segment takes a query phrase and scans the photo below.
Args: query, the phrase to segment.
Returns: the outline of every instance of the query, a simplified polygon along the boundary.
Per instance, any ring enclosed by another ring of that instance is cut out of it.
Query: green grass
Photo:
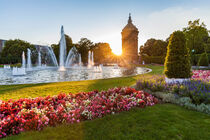
[[[134,85],[137,79],[143,75],[137,75],[139,76],[135,76],[116,78],[107,79],[93,80],[80,81],[64,82],[52,83],[34,84],[14,85],[6,85],[8,86],[2,85],[0,87],[0,100],[18,99],[21,98],[37,97],[42,96],[42,97],[50,95],[55,95],[61,93],[72,93],[85,92],[97,89],[98,90],[106,90],[113,87],[125,86],[129,86]],[[152,69],[153,71],[146,75],[158,74],[162,74],[163,70],[163,66],[155,66],[149,65],[145,67],[147,67]]]
[[[11,140],[22,140],[61,139],[77,139],[75,140],[83,139],[87,139],[91,140],[96,139],[104,140],[115,139],[126,139],[124,140],[133,139],[147,139],[145,140],[156,139],[158,140],[163,139],[179,139],[194,140],[210,139],[210,118],[208,115],[194,111],[188,110],[179,106],[170,104],[159,104],[154,106],[143,109],[137,108],[131,110],[127,112],[122,112],[118,114],[105,116],[105,117],[97,119],[90,121],[86,121],[76,124],[65,124],[55,127],[48,127],[42,131],[34,131],[24,132],[19,135],[7,137],[6,139]],[[0,99],[7,100],[11,98],[15,99],[27,97],[33,97],[42,96],[53,95],[57,94],[61,92],[70,93],[68,92],[76,93],[78,92],[94,90],[94,89],[103,90],[117,86],[129,86],[133,85],[140,76],[130,76],[132,77],[115,78],[109,79],[95,80],[71,82],[66,82],[42,84],[15,85],[9,86],[0,86]],[[154,71],[146,75],[162,74],[163,70],[163,66],[153,66],[149,65],[148,67]]]
[[[210,117],[207,115],[198,112],[187,110],[179,106],[174,105],[170,104],[159,104],[154,106],[143,109],[137,108],[131,110],[127,112],[122,112],[118,114],[105,116],[105,117],[89,121],[85,121],[78,124],[68,125],[66,124],[55,127],[49,127],[40,132],[36,131],[29,132],[25,132],[17,136],[13,136],[6,138],[9,140],[32,140],[51,139],[49,140],[60,139],[64,140],[67,139],[76,139],[74,140],[84,139],[91,140],[96,139],[101,140],[118,139],[122,140],[123,139],[127,140],[129,139],[148,140],[152,139],[161,140],[165,139],[166,140],[177,140],[181,139],[186,140],[206,140],[210,138]]]

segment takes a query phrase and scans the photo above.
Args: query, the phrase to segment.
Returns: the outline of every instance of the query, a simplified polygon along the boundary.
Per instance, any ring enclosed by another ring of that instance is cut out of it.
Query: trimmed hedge
[[[155,63],[156,64],[164,64],[165,58],[165,56],[148,56],[144,55],[143,57],[142,55],[142,61],[143,61],[147,64]]]
[[[180,31],[176,31],[171,35],[167,49],[167,54],[164,66],[164,74],[169,78],[190,78],[191,76],[191,66],[189,53],[188,49],[186,45],[186,41],[184,33]]]

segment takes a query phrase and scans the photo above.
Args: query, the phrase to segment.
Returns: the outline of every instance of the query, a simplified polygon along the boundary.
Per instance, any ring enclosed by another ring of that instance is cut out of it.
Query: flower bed
[[[200,80],[208,82],[210,81],[210,70],[193,70],[193,74],[192,79]]]
[[[147,77],[143,77],[137,81],[136,86],[137,89],[139,90],[143,90],[148,89],[153,92],[161,91],[162,92],[169,92],[173,93],[182,97],[189,97],[191,98],[193,103],[196,104],[202,104],[200,103],[210,104],[210,84],[204,81],[198,80],[192,80],[187,82],[181,83],[171,84],[167,84],[164,79],[164,76],[145,76]]]
[[[77,123],[81,121],[87,120],[91,120],[97,118],[102,117],[108,114],[114,114],[123,111],[127,111],[134,107],[139,107],[143,108],[146,106],[151,106],[157,103],[159,101],[151,95],[145,92],[141,91],[137,91],[132,88],[114,88],[107,91],[100,91],[102,92],[94,91],[86,93],[71,94],[60,94],[56,96],[50,97],[40,97],[32,99],[27,98],[25,99],[20,99],[16,101],[8,100],[10,101],[0,101],[0,138],[5,137],[10,135],[14,135],[18,134],[23,131],[32,130],[41,130],[47,126],[55,126],[62,123]]]

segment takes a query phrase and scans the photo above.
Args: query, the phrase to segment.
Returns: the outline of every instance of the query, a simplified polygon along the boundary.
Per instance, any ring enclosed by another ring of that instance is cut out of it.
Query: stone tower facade
[[[131,14],[129,14],[128,24],[124,27],[121,33],[122,35],[122,55],[124,59],[127,63],[134,63],[138,62],[138,34],[139,32],[135,25],[133,25],[131,17]]]

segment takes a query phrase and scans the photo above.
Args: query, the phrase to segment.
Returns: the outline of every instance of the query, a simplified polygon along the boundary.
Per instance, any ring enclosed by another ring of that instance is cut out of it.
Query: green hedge
[[[142,56],[142,61],[146,62],[145,63],[145,64],[149,64],[153,63],[158,64],[164,64],[165,58],[165,56]]]
[[[185,42],[186,42],[185,36],[183,32],[181,31],[175,31],[170,37],[168,46],[167,47],[167,52],[166,59],[164,65],[164,74],[169,78],[190,78],[191,76],[191,69],[190,58],[189,54],[188,49]]]
[[[191,58],[192,62],[193,65],[197,65],[200,58],[202,54],[196,54],[191,56],[193,57]],[[209,63],[210,63],[210,53],[207,54]]]

